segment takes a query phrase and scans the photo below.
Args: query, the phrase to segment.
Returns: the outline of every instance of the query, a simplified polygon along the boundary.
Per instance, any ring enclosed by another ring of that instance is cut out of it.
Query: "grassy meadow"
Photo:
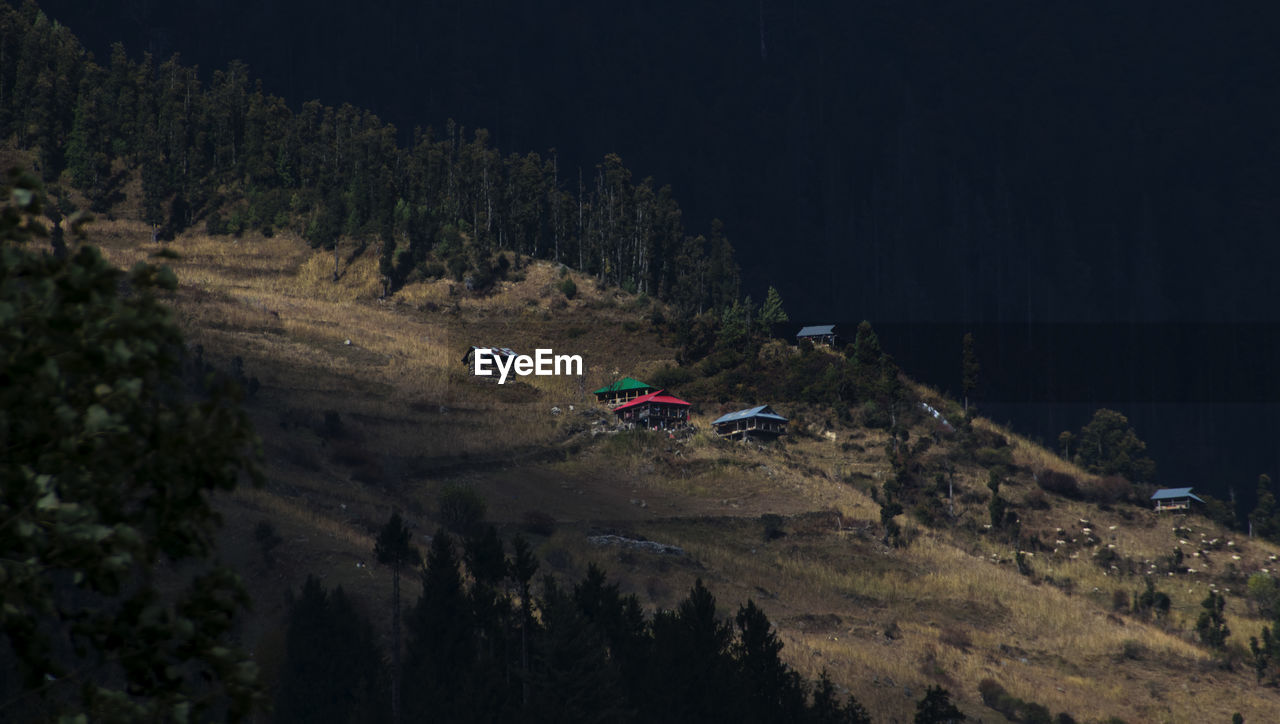
[[[145,227],[130,221],[98,221],[89,236],[120,267],[144,260],[170,264],[182,284],[171,300],[179,323],[210,364],[227,371],[235,357],[260,386],[246,402],[263,442],[268,483],[219,500],[224,517],[223,555],[238,564],[255,599],[255,612],[243,632],[269,679],[281,653],[286,594],[312,572],[350,592],[380,621],[387,620],[391,574],[372,565],[373,533],[394,508],[403,510],[420,540],[437,526],[436,495],[448,484],[479,490],[504,535],[525,529],[538,548],[544,570],[573,580],[595,561],[648,608],[671,607],[702,577],[728,615],[750,597],[766,611],[786,645],[784,656],[807,678],[825,671],[865,705],[877,721],[908,720],[927,685],[944,684],[970,719],[1003,720],[978,698],[978,681],[994,678],[1013,695],[1085,721],[1228,722],[1237,710],[1250,722],[1276,721],[1280,693],[1257,685],[1243,652],[1264,623],[1242,595],[1247,574],[1276,567],[1277,547],[1223,531],[1199,516],[1162,516],[1132,505],[1099,506],[1040,493],[1031,473],[1048,470],[1089,476],[1049,452],[980,418],[974,426],[1007,438],[1018,471],[1002,490],[1042,548],[1025,552],[1021,572],[1012,546],[987,530],[987,470],[970,463],[955,469],[955,517],[945,526],[926,527],[907,514],[899,518],[910,545],[886,547],[871,491],[890,474],[882,432],[828,422],[819,411],[779,402],[774,409],[797,420],[784,442],[767,446],[721,441],[706,431],[725,405],[694,405],[695,435],[681,441],[653,433],[602,433],[610,417],[589,393],[624,374],[642,378],[674,360],[675,350],[647,320],[653,303],[543,262],[529,264],[489,295],[476,296],[449,280],[415,283],[384,299],[374,249],[339,248],[336,258],[284,233],[271,238],[185,235],[159,249]],[[460,359],[470,344],[505,346],[527,354],[539,346],[584,356],[584,378],[528,377],[501,386],[471,377]],[[1210,589],[1228,592],[1228,665],[1198,643],[1194,630],[1201,603]],[[1168,619],[1156,622],[1127,613],[1127,602],[1145,586],[1146,574],[1172,599]],[[680,546],[687,555],[664,555],[593,545],[587,535],[609,532]],[[254,526],[269,520],[283,541],[268,557],[255,542]],[[1168,573],[1163,562],[1181,547],[1188,573]],[[567,300],[557,287],[565,275],[574,278],[579,294]],[[1094,561],[1104,548],[1125,561],[1114,569]],[[781,516],[776,537],[766,536],[765,514]],[[910,437],[929,437],[932,429],[921,421]],[[949,454],[943,442],[925,457]]]

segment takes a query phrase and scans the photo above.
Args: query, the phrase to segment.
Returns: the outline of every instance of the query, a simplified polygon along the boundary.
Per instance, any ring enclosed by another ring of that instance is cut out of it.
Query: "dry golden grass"
[[[1013,459],[1015,464],[1035,470],[1047,470],[1070,474],[1082,481],[1093,477],[1083,469],[1023,437],[980,416],[973,419],[974,427],[1003,435],[1008,439],[1013,451]]]
[[[1243,576],[1271,565],[1277,547],[1232,537],[1197,517],[1179,520],[1120,505],[1110,511],[1053,497],[1049,510],[1020,509],[1024,531],[1059,549],[1030,555],[1031,577],[1018,574],[1011,545],[984,533],[986,471],[965,465],[956,474],[957,493],[974,498],[958,504],[954,529],[927,530],[900,516],[913,542],[904,549],[880,545],[879,508],[863,491],[888,477],[884,433],[824,424],[826,415],[799,405],[783,413],[807,420],[785,444],[765,447],[725,442],[704,432],[718,410],[695,408],[692,420],[704,431],[681,443],[653,435],[590,437],[592,390],[626,374],[643,379],[675,356],[644,321],[640,300],[571,272],[580,294],[567,302],[557,288],[562,272],[550,263],[531,264],[489,296],[474,296],[449,280],[412,284],[383,301],[373,250],[352,259],[340,252],[339,281],[333,282],[333,257],[286,235],[234,239],[194,234],[166,245],[181,257],[168,261],[184,284],[173,303],[190,340],[204,345],[207,359],[224,367],[236,355],[263,386],[248,408],[266,441],[268,486],[226,498],[228,550],[242,559],[256,599],[268,601],[255,635],[267,642],[284,593],[312,571],[371,600],[370,610],[380,617],[391,590],[387,572],[359,566],[372,550],[371,530],[394,508],[403,509],[420,534],[434,529],[435,496],[446,483],[471,484],[487,498],[491,518],[511,532],[529,511],[542,511],[560,522],[560,530],[540,544],[541,554],[558,553],[545,569],[572,579],[594,560],[649,607],[673,607],[701,576],[728,612],[753,597],[778,627],[788,660],[806,677],[826,670],[882,720],[908,718],[927,684],[945,684],[972,719],[997,717],[978,702],[977,682],[992,677],[1017,696],[1088,721],[1118,715],[1130,721],[1227,721],[1237,709],[1250,721],[1266,721],[1280,706],[1276,691],[1256,687],[1248,670],[1224,671],[1189,633],[1210,585],[1236,589]],[[507,346],[528,354],[540,346],[584,356],[584,378],[529,378],[503,386],[472,378],[458,361],[470,344]],[[1093,551],[1108,546],[1145,567],[1181,547],[1195,573],[1161,574],[1156,584],[1174,600],[1170,621],[1157,625],[1110,609],[1114,591],[1140,591],[1144,577],[1106,570],[1092,562]],[[1009,438],[1018,472],[1002,492],[1019,503],[1035,488],[1027,469],[1084,473],[1019,436],[980,418],[974,424]],[[122,267],[153,256],[148,228],[130,221],[96,222],[90,236]],[[583,533],[599,523],[686,548],[683,558],[628,554],[589,545]],[[252,526],[264,517],[273,520],[287,541],[273,570],[253,560]],[[1234,642],[1245,641],[1263,625],[1233,590],[1226,610]],[[785,515],[788,537],[765,543],[759,515]],[[321,427],[327,410],[340,414],[343,434],[327,440]],[[837,531],[829,517],[803,517],[813,511],[836,511],[849,528]],[[925,398],[944,404],[936,392],[922,388]],[[1085,526],[1099,539],[1085,546]]]

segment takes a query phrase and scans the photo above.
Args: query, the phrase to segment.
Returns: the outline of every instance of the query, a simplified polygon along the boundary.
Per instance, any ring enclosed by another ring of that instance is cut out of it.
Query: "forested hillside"
[[[688,235],[671,189],[647,178],[637,182],[618,156],[610,154],[592,169],[561,168],[555,152],[504,152],[491,146],[487,131],[449,124],[443,129],[417,128],[408,147],[397,145],[397,130],[371,113],[348,105],[335,108],[312,101],[295,110],[255,81],[243,63],[214,71],[206,85],[198,68],[182,64],[180,57],[132,59],[119,43],[104,64],[97,61],[63,28],[27,0],[19,9],[0,5],[0,137],[37,154],[40,173],[65,210],[72,208],[70,190],[80,194],[94,212],[134,214],[153,226],[161,239],[201,225],[212,234],[293,229],[313,246],[332,249],[348,238],[361,248],[377,243],[388,291],[410,280],[448,275],[483,288],[506,270],[492,256],[503,249],[563,263],[607,282],[671,301],[681,312],[694,313],[731,302],[738,295],[738,267],[718,221],[706,234]]]

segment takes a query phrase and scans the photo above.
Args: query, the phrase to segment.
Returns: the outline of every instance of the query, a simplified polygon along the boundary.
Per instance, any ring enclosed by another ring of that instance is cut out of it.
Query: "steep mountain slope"
[[[1274,567],[1277,548],[1222,531],[1199,516],[1170,517],[1124,503],[1099,506],[1042,492],[1033,478],[1047,470],[1089,477],[1041,449],[981,419],[973,427],[989,451],[977,459],[1006,461],[1012,471],[1000,492],[1021,519],[1022,557],[1008,535],[988,529],[988,467],[960,453],[956,437],[923,414],[909,426],[912,460],[926,479],[950,470],[954,501],[944,485],[927,494],[941,513],[931,528],[900,515],[904,544],[887,546],[874,493],[891,474],[884,432],[841,423],[828,407],[769,400],[794,422],[786,442],[765,447],[711,439],[708,420],[747,401],[693,400],[696,435],[678,440],[653,433],[613,433],[589,392],[623,374],[644,378],[673,360],[676,351],[652,321],[656,304],[540,262],[525,265],[491,294],[475,295],[448,281],[412,284],[383,300],[372,253],[340,258],[335,282],[333,257],[290,238],[181,236],[161,252],[140,223],[95,223],[90,236],[122,267],[161,254],[182,282],[173,307],[204,365],[243,377],[252,394],[246,400],[264,443],[268,485],[220,501],[227,522],[221,548],[247,579],[257,606],[243,633],[270,678],[278,668],[285,597],[311,572],[344,587],[386,627],[391,573],[372,565],[373,532],[395,507],[404,511],[419,543],[440,523],[437,496],[447,486],[466,485],[480,493],[504,536],[522,529],[534,539],[544,570],[574,580],[594,561],[650,608],[669,607],[700,577],[728,607],[754,598],[780,630],[787,659],[807,678],[826,670],[881,720],[908,718],[926,685],[944,684],[970,717],[1000,720],[981,700],[977,684],[991,678],[1017,697],[1084,720],[1187,721],[1271,720],[1280,708],[1280,695],[1255,683],[1244,644],[1265,624],[1242,595],[1247,575]],[[502,386],[470,377],[459,358],[471,344],[506,346],[525,353],[541,346],[584,356],[584,378],[528,377]],[[1227,593],[1228,650],[1217,655],[1198,643],[1194,624],[1209,589]],[[1148,576],[1171,600],[1170,613],[1159,621],[1130,611]],[[679,546],[679,555],[608,545],[603,533]],[[265,555],[253,531],[268,520],[284,541]],[[915,392],[948,415],[956,406],[921,387]],[[578,294],[567,300],[558,286],[565,275],[576,279]]]

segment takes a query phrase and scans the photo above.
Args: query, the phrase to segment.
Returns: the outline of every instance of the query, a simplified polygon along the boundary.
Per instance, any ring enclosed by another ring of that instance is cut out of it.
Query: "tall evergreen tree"
[[[538,643],[531,679],[531,702],[525,713],[527,720],[535,722],[625,722],[633,719],[634,713],[628,709],[616,668],[610,660],[601,631],[586,618],[570,596],[558,588],[553,579],[546,577],[541,601],[544,629]]]
[[[761,331],[765,334],[769,334],[774,325],[789,321],[789,317],[783,307],[783,302],[779,293],[775,287],[769,286],[766,298],[760,309],[757,320]]]
[[[814,688],[812,705],[809,712],[808,720],[814,724],[871,724],[870,716],[858,701],[850,694],[842,705],[837,699],[835,688],[824,668]]]
[[[398,511],[394,511],[387,523],[380,531],[375,544],[374,553],[376,560],[381,564],[388,565],[392,568],[393,591],[392,630],[391,713],[392,721],[398,723],[400,719],[401,653],[401,616],[400,579],[401,571],[406,567],[418,565],[421,559],[417,548],[412,545],[411,532],[402,519]]]
[[[527,542],[522,536],[517,535],[512,543],[513,555],[508,564],[508,574],[515,585],[520,607],[520,658],[521,704],[529,704],[530,640],[536,626],[533,615],[533,605],[531,587],[531,582],[538,569],[538,563]]]
[[[944,688],[936,685],[928,688],[926,694],[917,704],[917,710],[914,720],[915,724],[953,724],[967,720],[966,716],[950,701],[950,693]]]
[[[663,721],[707,722],[724,720],[724,711],[735,711],[735,699],[732,689],[732,661],[728,652],[733,630],[719,618],[714,597],[699,578],[687,598],[681,602],[675,612],[659,612],[653,617],[654,652],[649,676],[652,698],[646,702],[648,718]]]
[[[1280,511],[1277,506],[1274,490],[1270,476],[1263,474],[1259,476],[1257,487],[1257,500],[1255,508],[1250,517],[1252,528],[1252,534],[1267,540],[1276,541],[1280,536]]]
[[[275,722],[331,722],[335,724],[385,721],[387,714],[382,659],[375,643],[371,624],[361,611],[353,605],[340,586],[328,594],[316,578],[309,575],[300,595],[290,607],[286,641],[286,654],[276,695]]]
[[[1135,482],[1149,482],[1155,477],[1156,464],[1146,455],[1146,444],[1140,440],[1124,415],[1116,411],[1104,408],[1096,411],[1090,422],[1083,427],[1078,438],[1077,448],[1081,463],[1090,472],[1104,474],[1119,474]]]
[[[964,399],[964,410],[967,415],[969,411],[969,397],[977,388],[980,367],[977,358],[973,333],[965,333],[962,342],[962,388]]]
[[[1230,633],[1230,629],[1226,623],[1224,614],[1225,602],[1225,597],[1221,594],[1211,591],[1202,604],[1203,610],[1197,620],[1196,630],[1202,642],[1211,648],[1220,649],[1225,648],[1225,642]]]
[[[448,534],[442,529],[433,537],[423,575],[423,591],[417,604],[406,619],[408,632],[407,653],[404,668],[403,717],[407,720],[430,720],[440,722],[467,722],[471,720],[468,705],[475,660],[474,633],[470,602],[465,592],[453,543]]]
[[[783,647],[766,616],[752,601],[748,600],[747,605],[740,607],[735,619],[739,635],[733,651],[737,665],[736,683],[742,692],[743,721],[766,722],[800,722],[805,709],[805,693],[798,675],[780,659],[780,653]]]

